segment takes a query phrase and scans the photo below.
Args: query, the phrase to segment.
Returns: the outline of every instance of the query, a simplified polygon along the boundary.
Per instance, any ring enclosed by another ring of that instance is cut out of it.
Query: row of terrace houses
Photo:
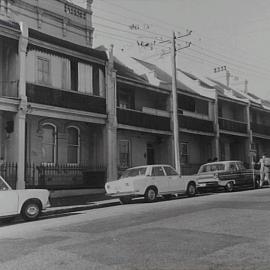
[[[64,0],[34,0],[6,1],[0,0],[0,145],[0,172],[12,186],[17,188],[34,187],[45,187],[51,189],[84,188],[99,188],[104,186],[105,181],[115,180],[125,168],[140,165],[158,163],[174,164],[171,80],[171,76],[155,65],[134,58],[122,61],[114,57],[111,50],[108,56],[102,48],[92,49],[92,38],[93,34],[91,0],[86,1],[88,6],[84,9]],[[193,174],[203,162],[215,157],[221,160],[238,159],[250,163],[252,153],[256,151],[258,155],[265,151],[270,151],[270,104],[252,94],[236,91],[213,80],[178,70],[178,111],[181,167],[183,174]]]

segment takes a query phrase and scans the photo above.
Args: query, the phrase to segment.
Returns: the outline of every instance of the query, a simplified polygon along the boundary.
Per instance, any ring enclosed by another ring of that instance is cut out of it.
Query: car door
[[[159,193],[164,193],[168,192],[169,187],[168,184],[168,179],[166,175],[165,174],[164,170],[162,166],[153,166],[151,172],[151,185],[157,186]]]
[[[251,186],[255,183],[254,182],[253,176],[254,178],[253,171],[251,170],[246,168],[242,162],[237,162],[236,164],[240,173],[241,173],[241,185],[250,186]]]
[[[184,192],[186,189],[185,183],[174,169],[170,166],[165,166],[163,167],[167,176],[168,180],[169,191],[173,193],[176,192],[174,193],[180,192]]]
[[[4,216],[17,214],[18,208],[18,196],[17,192],[13,190],[0,178],[0,216]]]
[[[237,164],[236,166],[236,162],[231,162],[230,161],[228,170],[229,178],[230,180],[234,180],[235,184],[235,185],[240,186],[242,183],[242,177],[241,173],[238,169]]]

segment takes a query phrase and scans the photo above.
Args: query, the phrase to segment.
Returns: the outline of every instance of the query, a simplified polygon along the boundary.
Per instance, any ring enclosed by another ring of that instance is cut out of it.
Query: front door
[[[147,165],[151,165],[155,163],[154,160],[154,149],[152,144],[147,144]]]

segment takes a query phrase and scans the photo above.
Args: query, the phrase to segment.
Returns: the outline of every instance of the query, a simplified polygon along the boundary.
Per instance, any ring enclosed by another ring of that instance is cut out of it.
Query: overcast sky
[[[159,42],[170,38],[172,31],[176,31],[177,35],[184,35],[188,30],[192,30],[191,35],[184,38],[178,39],[179,46],[186,46],[186,42],[192,41],[191,47],[178,51],[177,62],[177,67],[188,71],[202,74],[225,82],[225,72],[214,73],[213,68],[225,65],[232,75],[230,80],[231,86],[240,89],[244,89],[244,80],[248,80],[248,90],[262,97],[270,99],[270,68],[268,64],[270,60],[270,0],[264,0],[146,0],[94,0],[93,5],[94,46],[114,44],[116,55],[136,56],[145,61],[152,62],[169,71],[170,67],[170,55],[167,54],[170,44],[165,42]],[[140,47],[137,43],[155,43],[155,46]],[[86,0],[72,0],[80,5],[84,4]]]

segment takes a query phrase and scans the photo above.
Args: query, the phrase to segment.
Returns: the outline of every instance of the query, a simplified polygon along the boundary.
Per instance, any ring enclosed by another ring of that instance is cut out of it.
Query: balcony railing
[[[247,133],[247,123],[239,122],[241,121],[229,120],[230,119],[219,118],[219,128],[223,130],[234,132],[243,133]]]
[[[198,131],[213,133],[214,131],[213,121],[206,120],[188,116],[184,115],[178,115],[179,127],[191,130]]]
[[[266,126],[268,125],[265,125],[254,123],[252,121],[251,126],[251,130],[254,132],[252,133],[256,133],[266,135],[270,135],[270,125]]]
[[[117,115],[118,123],[122,124],[127,125],[146,128],[151,129],[166,131],[170,131],[170,118],[168,117],[153,115],[145,113],[138,111],[126,109],[118,108],[117,111]]]
[[[49,87],[32,84],[27,83],[26,90],[28,101],[30,102],[59,107],[78,110],[103,114],[106,114],[106,102],[105,98],[94,96],[87,95],[72,91],[66,91]]]

